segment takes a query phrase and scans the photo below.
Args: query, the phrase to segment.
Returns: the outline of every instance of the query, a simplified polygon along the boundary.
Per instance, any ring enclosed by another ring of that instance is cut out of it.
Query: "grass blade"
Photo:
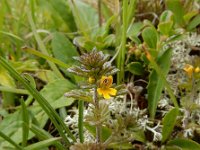
[[[48,147],[49,146],[54,145],[56,141],[60,140],[62,138],[57,137],[59,138],[53,138],[38,142],[34,144],[28,146],[23,149],[25,150],[35,150]]]
[[[14,146],[19,150],[23,150],[23,148],[16,143],[9,137],[2,132],[0,130],[0,136]]]
[[[61,61],[57,59],[44,54],[38,51],[31,48],[26,47],[22,49],[29,53],[39,57],[43,58],[56,64],[64,68],[69,68],[70,66],[69,65],[64,63]]]
[[[127,25],[128,21],[127,23],[128,19],[127,14],[128,6],[128,2],[129,1],[125,0],[123,2],[123,21],[122,32],[122,36],[120,46],[120,48],[117,60],[117,66],[119,70],[120,68],[120,72],[118,72],[117,77],[117,82],[118,84],[122,82],[124,79],[124,67],[125,59],[126,43],[126,35],[128,24]]]

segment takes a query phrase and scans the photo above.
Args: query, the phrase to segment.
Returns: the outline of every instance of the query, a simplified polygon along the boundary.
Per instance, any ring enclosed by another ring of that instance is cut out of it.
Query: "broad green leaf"
[[[86,3],[85,3],[82,1],[74,1],[72,5],[71,3],[71,9],[73,10],[73,14],[75,17],[76,24],[78,28],[81,32],[85,32],[86,34],[91,33],[91,31],[94,27],[98,25],[98,15],[96,10],[92,7]]]
[[[165,11],[161,13],[163,14],[161,14],[159,22],[164,22],[173,21],[174,16],[172,12],[169,10],[165,10]]]
[[[171,134],[175,125],[177,116],[178,116],[179,110],[176,108],[174,108],[170,110],[165,116],[162,121],[163,122],[162,135],[162,142],[165,142]]]
[[[29,60],[21,61],[13,61],[11,62],[12,64],[18,72],[21,72],[19,73],[26,71],[35,71],[39,70],[38,65],[38,61],[33,59],[27,59]]]
[[[156,113],[157,106],[160,99],[161,94],[164,87],[164,82],[157,72],[154,70],[153,70],[150,75],[149,79],[149,83],[147,88],[148,96],[148,108],[150,115],[151,118],[155,118],[154,117]],[[166,76],[169,70],[170,66],[170,60],[172,52],[172,49],[167,49],[158,59],[157,64],[159,65],[163,72],[163,76],[164,75]]]
[[[53,71],[49,70],[41,70],[43,69],[40,70],[36,72],[36,76],[41,80],[47,83],[50,82],[52,82],[58,79],[56,75]]]
[[[127,70],[136,75],[142,75],[144,73],[144,69],[141,63],[139,62],[131,62],[133,63],[129,63],[127,66]]]
[[[131,24],[128,29],[127,32],[127,36],[130,37],[137,37],[140,33],[141,29],[144,27],[142,22],[137,22],[132,24]]]
[[[197,27],[200,23],[200,14],[196,16],[195,16],[188,25],[187,28],[187,30],[191,30]]]
[[[36,84],[34,79],[30,74],[26,73],[24,73],[23,76],[30,84],[31,85],[35,88],[36,88]]]
[[[180,0],[166,0],[165,2],[168,9],[172,11],[174,14],[174,16],[176,23],[182,26],[184,23],[183,17],[185,13],[184,10],[185,12],[183,5]]]
[[[158,38],[158,34],[155,28],[153,27],[149,27],[145,28],[142,32],[142,36],[144,41],[149,47],[150,48],[156,49],[157,47]]]
[[[53,54],[55,57],[56,58],[62,61],[67,64],[72,64],[74,61],[72,57],[78,55],[78,53],[76,49],[73,45],[69,40],[69,39],[65,37],[62,33],[54,32],[56,33],[53,33],[52,46],[52,50]]]
[[[60,16],[65,22],[69,29],[69,30],[74,31],[76,31],[76,26],[74,18],[71,10],[68,4],[68,3],[65,2],[61,0],[48,0],[49,2],[52,6],[57,12]]]
[[[74,99],[70,98],[66,98],[64,95],[64,93],[75,88],[75,87],[76,86],[67,80],[63,79],[59,79],[52,82],[51,82],[44,87],[40,92],[51,105],[54,109],[60,108],[62,107],[71,105],[74,101]],[[42,109],[36,111],[34,110],[33,109],[34,115],[39,115],[35,118],[40,122],[40,126],[44,126],[48,118],[48,117]],[[38,103],[36,102],[34,102],[33,106],[38,106]]]
[[[172,140],[167,143],[167,146],[175,146],[182,150],[200,150],[200,144],[199,144],[196,142],[189,139],[183,139],[180,138]]]
[[[158,28],[160,32],[164,35],[169,35],[171,30],[172,30],[173,24],[173,22],[171,21],[167,21],[169,22],[163,22],[159,23]]]
[[[50,104],[55,103],[58,99],[62,99],[63,97],[67,102],[67,98],[65,96],[64,98],[64,93],[75,88],[76,86],[69,81],[65,79],[58,79],[58,80],[51,82],[44,87],[41,91],[40,93],[45,97]],[[52,107],[54,107],[53,104]],[[71,105],[71,102],[70,103]]]

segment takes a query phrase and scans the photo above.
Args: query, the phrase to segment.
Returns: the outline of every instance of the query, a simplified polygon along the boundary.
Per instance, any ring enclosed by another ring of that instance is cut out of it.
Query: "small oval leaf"
[[[172,132],[176,122],[176,118],[178,114],[179,110],[176,108],[174,108],[170,110],[165,116],[162,121],[163,121],[162,137],[162,142],[165,142],[168,138]]]

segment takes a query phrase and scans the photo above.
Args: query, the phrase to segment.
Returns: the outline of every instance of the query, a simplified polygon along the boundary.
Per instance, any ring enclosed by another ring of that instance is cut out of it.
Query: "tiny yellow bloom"
[[[199,73],[200,72],[200,68],[198,67],[196,67],[194,71],[195,73]]]
[[[91,85],[92,84],[95,82],[95,78],[93,77],[89,77],[88,81]]]
[[[194,67],[192,65],[186,64],[184,68],[183,69],[187,74],[189,77],[190,78],[191,78],[194,70]]]
[[[99,89],[98,87],[97,91],[99,95],[104,95],[102,96],[106,99],[110,99],[111,96],[109,95],[115,96],[117,92],[117,90],[113,88],[109,88],[111,87],[113,82],[113,77],[111,76],[106,77],[108,76],[102,76],[101,81],[100,79]]]

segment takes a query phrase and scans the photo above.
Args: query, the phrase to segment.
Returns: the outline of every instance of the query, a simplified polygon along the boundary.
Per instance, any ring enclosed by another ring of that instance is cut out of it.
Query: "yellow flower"
[[[111,96],[109,95],[115,96],[117,92],[117,90],[113,88],[109,88],[111,87],[113,82],[113,77],[111,76],[106,77],[108,76],[102,76],[101,81],[100,79],[99,89],[98,87],[97,91],[99,95],[104,95],[102,96],[106,99],[110,99]]]
[[[186,64],[184,68],[183,67],[184,72],[185,70],[187,74],[191,79],[194,69],[194,67],[192,65]]]
[[[196,67],[194,71],[195,73],[199,73],[200,72],[200,68],[198,67]]]

